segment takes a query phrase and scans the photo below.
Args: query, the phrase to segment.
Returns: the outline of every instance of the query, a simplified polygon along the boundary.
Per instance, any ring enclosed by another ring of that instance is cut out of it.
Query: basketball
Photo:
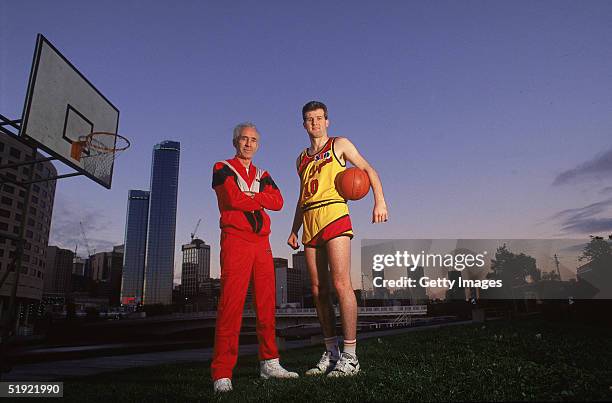
[[[337,190],[342,197],[348,200],[359,200],[366,196],[369,191],[370,185],[369,178],[366,172],[356,167],[351,167],[338,174],[335,179],[335,185]]]

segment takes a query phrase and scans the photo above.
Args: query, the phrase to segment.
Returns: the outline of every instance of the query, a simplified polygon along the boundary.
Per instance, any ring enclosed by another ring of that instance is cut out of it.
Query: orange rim
[[[111,153],[116,152],[123,151],[130,147],[131,143],[127,138],[121,135],[114,133],[100,131],[102,132],[93,132],[86,136],[86,140],[88,147],[97,151],[102,152]],[[94,137],[98,137],[99,136],[109,136],[114,137],[114,142],[115,146],[111,147],[106,147],[101,141],[99,145],[92,141]],[[117,139],[124,143],[117,147]]]

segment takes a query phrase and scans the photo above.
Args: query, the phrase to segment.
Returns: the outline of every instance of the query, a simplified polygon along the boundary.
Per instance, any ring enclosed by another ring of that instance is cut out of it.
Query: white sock
[[[339,358],[340,353],[338,343],[338,338],[334,336],[335,337],[324,338],[324,340],[326,347],[326,351],[330,352],[333,358],[335,359]]]
[[[346,340],[345,338],[344,343],[343,352],[348,353],[356,357],[356,339],[350,340]]]

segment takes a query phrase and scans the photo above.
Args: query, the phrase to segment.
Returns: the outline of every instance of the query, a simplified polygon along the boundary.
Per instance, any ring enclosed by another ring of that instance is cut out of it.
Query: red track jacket
[[[220,212],[220,226],[223,232],[235,234],[248,240],[255,240],[270,234],[270,219],[264,209],[279,211],[283,205],[283,199],[281,193],[268,172],[257,168],[251,163],[248,174],[245,168],[236,157],[227,161],[214,163],[212,186],[216,193]],[[253,199],[242,192],[247,189],[256,193]]]

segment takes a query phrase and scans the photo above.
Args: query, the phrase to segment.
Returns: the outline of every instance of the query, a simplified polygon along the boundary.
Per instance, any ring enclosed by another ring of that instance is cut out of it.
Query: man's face
[[[310,136],[316,138],[323,137],[327,135],[327,129],[329,125],[329,121],[325,117],[325,113],[323,109],[317,109],[313,111],[306,112],[304,119],[303,125],[306,130]]]
[[[255,128],[247,127],[242,129],[240,136],[237,138],[235,146],[238,158],[248,159],[248,160],[252,159],[258,148],[259,140],[259,135]]]

